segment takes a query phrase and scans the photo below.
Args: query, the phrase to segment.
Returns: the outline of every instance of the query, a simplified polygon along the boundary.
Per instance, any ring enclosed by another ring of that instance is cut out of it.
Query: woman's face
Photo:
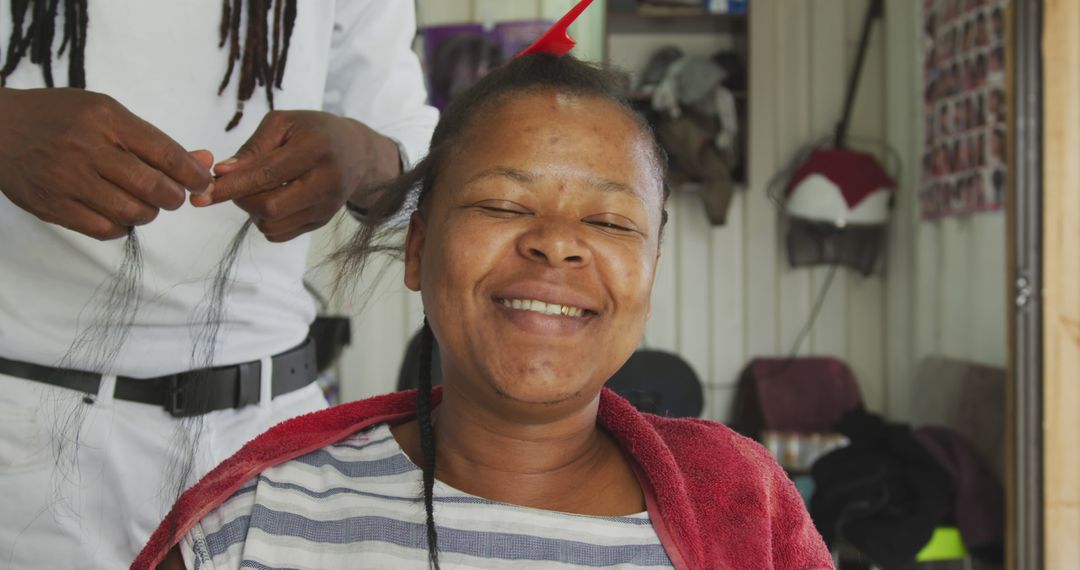
[[[406,285],[422,293],[426,314],[438,340],[443,361],[444,384],[483,397],[495,396],[526,404],[552,404],[590,399],[636,348],[650,311],[650,295],[659,253],[662,195],[649,141],[619,107],[606,100],[547,92],[510,96],[482,115],[447,159],[423,212],[413,215],[406,248]]]

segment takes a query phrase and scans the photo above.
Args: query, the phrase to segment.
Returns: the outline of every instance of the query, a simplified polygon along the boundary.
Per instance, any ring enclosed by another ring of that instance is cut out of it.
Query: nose
[[[580,233],[580,222],[537,218],[534,226],[518,239],[518,252],[528,259],[554,267],[575,267],[584,266],[591,262],[591,252]]]

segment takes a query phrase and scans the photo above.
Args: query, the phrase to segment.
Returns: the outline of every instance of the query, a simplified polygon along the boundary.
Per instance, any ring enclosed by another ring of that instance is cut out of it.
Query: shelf
[[[734,54],[743,66],[748,63],[749,14],[713,13],[699,6],[664,6],[648,5],[632,0],[608,0],[608,8],[605,12],[605,58],[608,62],[633,74],[640,74],[648,67],[657,50],[663,47],[674,46],[685,54],[702,57],[711,57],[718,53]],[[739,89],[733,91],[739,127],[737,160],[733,174],[737,187],[745,185],[748,150],[748,110],[750,99],[744,84],[738,84]],[[635,106],[647,106],[650,98],[639,92],[630,96]],[[696,185],[681,186],[675,191],[692,193],[697,191]]]
[[[708,11],[698,6],[661,6],[646,4],[638,7],[636,10],[623,10],[613,9],[608,12],[612,14],[621,14],[640,17],[653,18],[705,17],[712,18],[724,18],[745,19],[745,13],[716,13]]]
[[[745,32],[748,20],[744,14],[715,14],[696,8],[666,8],[644,7],[635,12],[609,11],[607,15],[609,33],[644,33],[673,32],[686,33]]]

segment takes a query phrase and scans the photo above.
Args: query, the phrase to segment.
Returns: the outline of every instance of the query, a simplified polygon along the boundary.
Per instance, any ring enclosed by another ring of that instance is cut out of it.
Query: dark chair
[[[670,417],[699,417],[703,409],[703,391],[701,382],[695,372],[683,358],[675,354],[657,350],[643,349],[633,353],[627,362],[607,381],[606,386],[625,398],[640,411]]]

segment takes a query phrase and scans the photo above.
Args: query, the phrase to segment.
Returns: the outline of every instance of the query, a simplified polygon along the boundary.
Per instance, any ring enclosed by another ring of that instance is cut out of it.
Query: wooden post
[[[1080,32],[1080,3],[1075,0],[1045,0],[1043,50],[1044,58],[1044,337],[1045,483],[1045,560],[1047,569],[1080,568],[1080,403]]]

